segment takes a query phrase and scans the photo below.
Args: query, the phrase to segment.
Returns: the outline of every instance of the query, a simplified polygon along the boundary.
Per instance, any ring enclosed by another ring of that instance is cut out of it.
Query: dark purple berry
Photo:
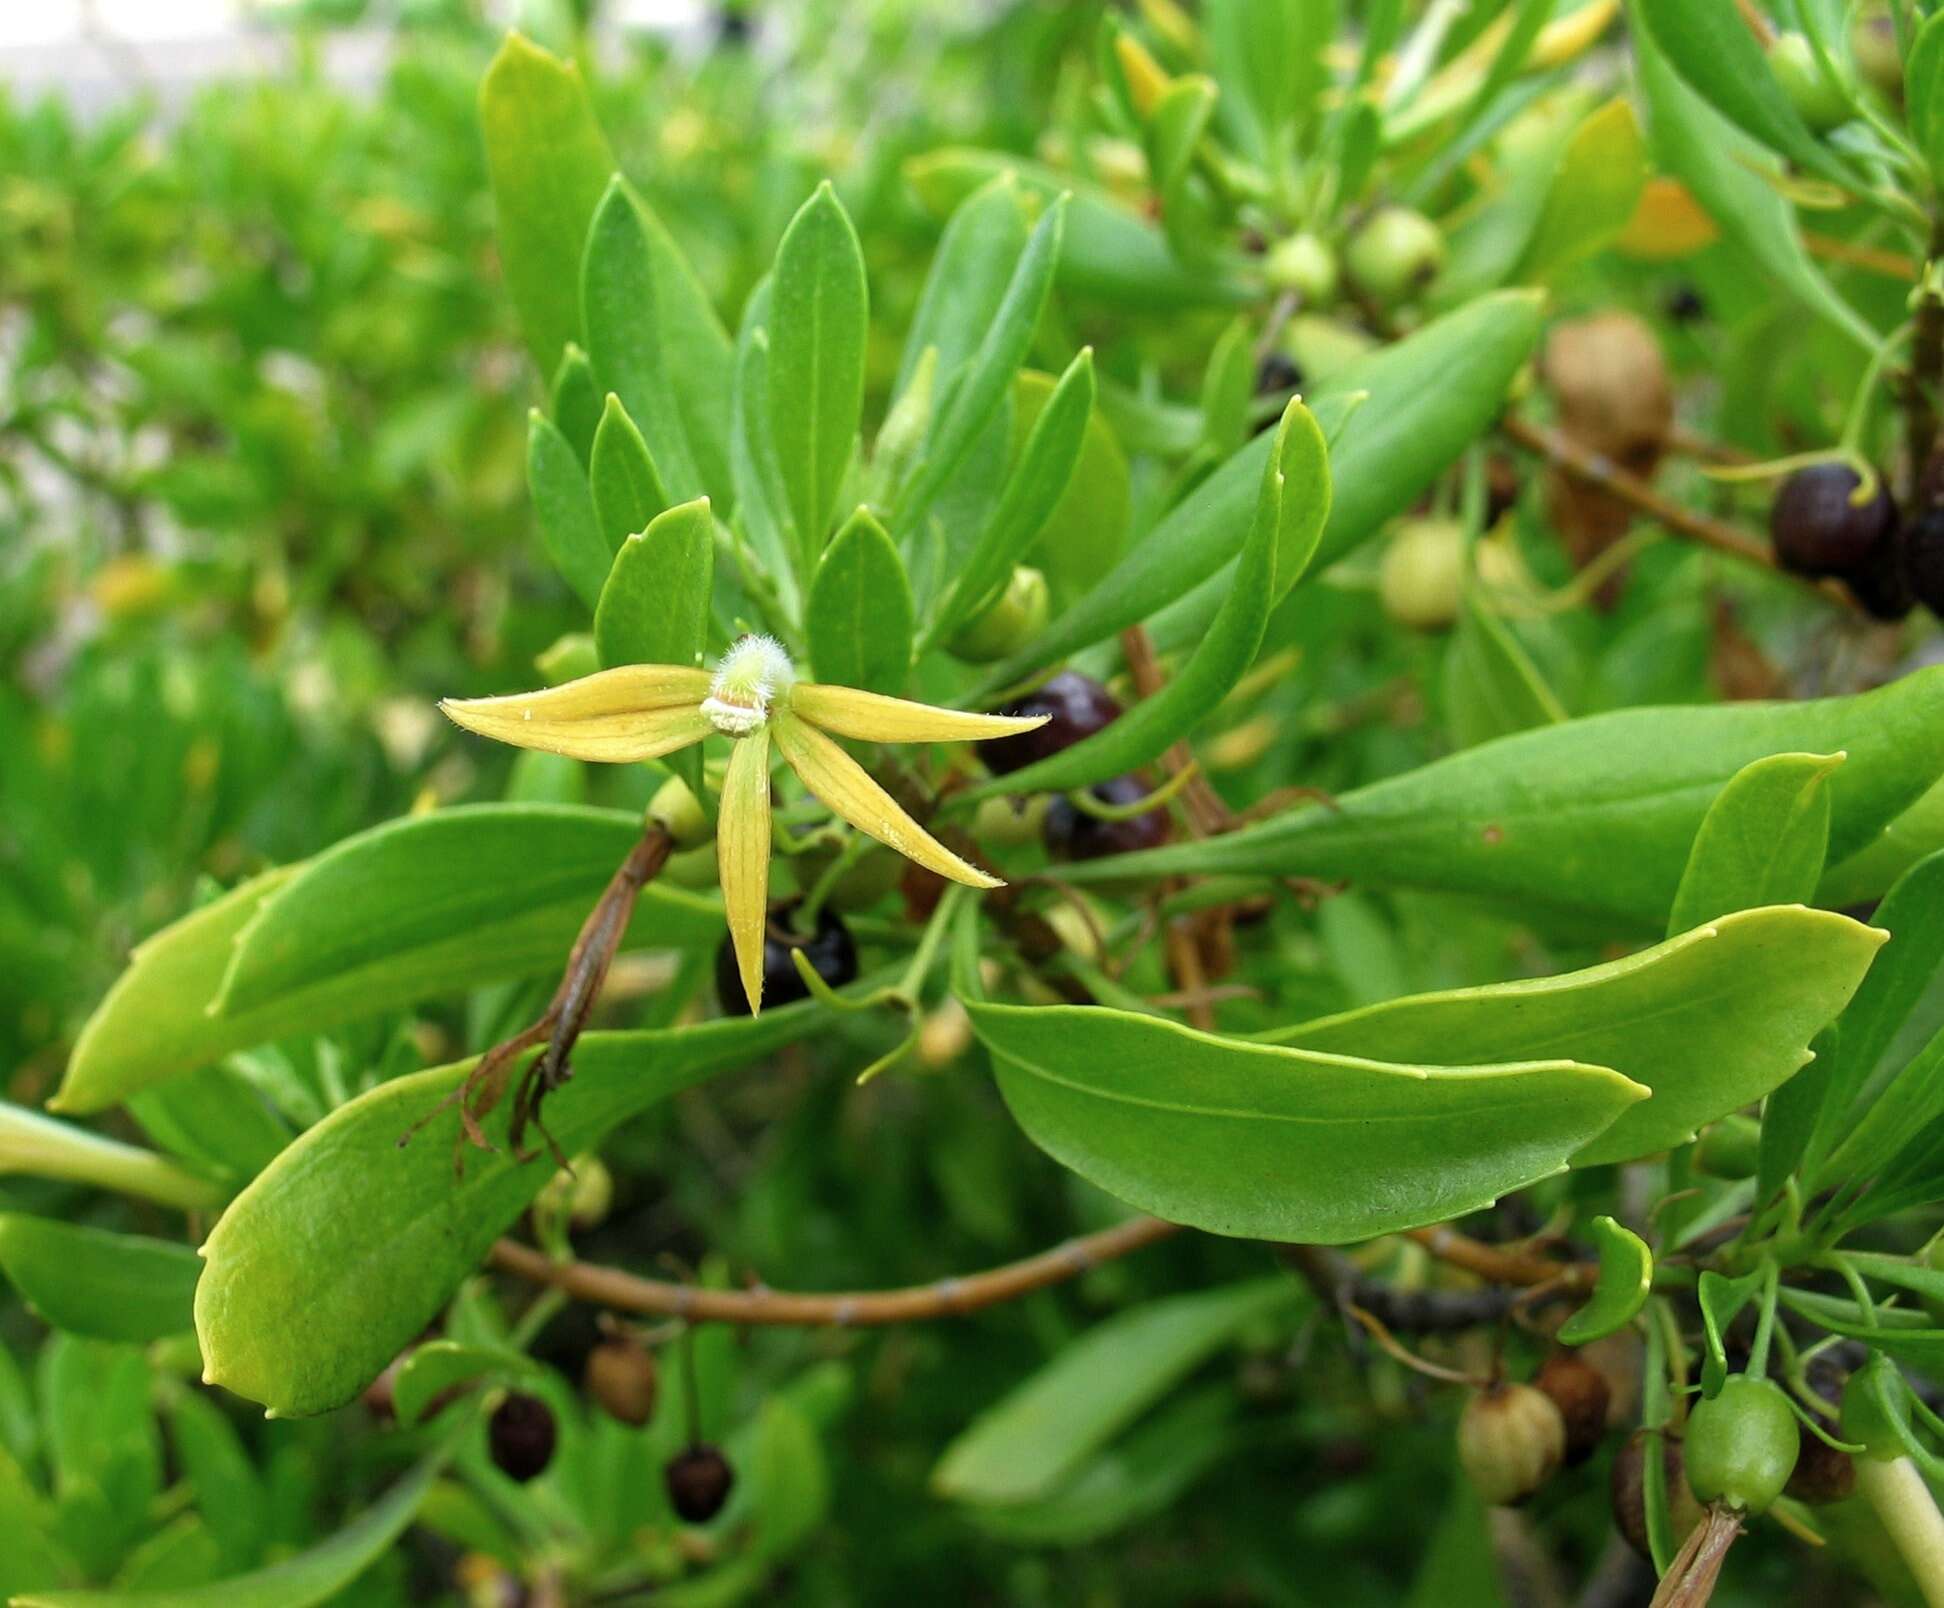
[[[774,1007],[807,999],[809,992],[792,959],[792,950],[802,949],[817,975],[835,989],[856,979],[859,961],[853,937],[839,916],[827,903],[819,910],[815,932],[806,939],[793,929],[794,900],[772,907],[765,930],[763,1004]],[[747,1016],[749,1010],[732,942],[725,936],[716,954],[715,971],[718,999],[725,1016]]]
[[[1911,524],[1895,531],[1869,563],[1842,578],[1867,613],[1884,622],[1900,621],[1908,615],[1915,602],[1910,554],[1944,542],[1944,509],[1930,509]]]
[[[553,1412],[544,1401],[530,1394],[509,1393],[494,1411],[487,1427],[491,1458],[497,1467],[510,1478],[524,1483],[544,1472],[554,1455],[557,1433]]]
[[[1931,507],[1909,525],[1903,534],[1901,572],[1907,584],[1907,594],[1939,616],[1944,617],[1944,508]]]
[[[1695,286],[1686,282],[1675,285],[1667,294],[1663,304],[1667,317],[1676,324],[1686,324],[1700,320],[1707,315],[1707,305],[1701,294]]]
[[[1258,367],[1256,379],[1256,394],[1261,395],[1280,394],[1298,389],[1302,383],[1302,374],[1297,364],[1281,350],[1272,348],[1262,359]]]
[[[1808,576],[1849,576],[1864,570],[1887,544],[1897,524],[1896,506],[1880,481],[1875,495],[1859,508],[1850,498],[1860,483],[1857,473],[1845,463],[1821,463],[1799,470],[1785,481],[1771,508],[1770,527],[1777,555],[1784,568]]]
[[[664,1478],[671,1505],[678,1516],[686,1522],[694,1524],[706,1523],[720,1512],[734,1486],[734,1472],[722,1452],[711,1444],[695,1444],[680,1452],[665,1465]]]
[[[1015,716],[1049,715],[1047,723],[1031,731],[981,742],[977,751],[993,774],[1006,775],[1060,752],[1104,728],[1123,712],[1119,704],[1098,681],[1077,672],[1065,670],[999,713]]]
[[[1044,836],[1049,852],[1060,858],[1079,860],[1108,857],[1158,847],[1169,839],[1171,824],[1166,808],[1155,808],[1122,820],[1105,820],[1080,810],[1063,794],[1052,799],[1044,821]],[[1154,789],[1131,773],[1095,785],[1090,791],[1103,805],[1124,806],[1146,798]]]

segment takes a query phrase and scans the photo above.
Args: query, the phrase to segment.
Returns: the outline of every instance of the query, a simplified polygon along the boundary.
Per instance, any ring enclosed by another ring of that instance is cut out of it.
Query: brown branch
[[[1499,427],[1510,440],[1546,458],[1564,472],[1623,501],[1676,534],[1718,552],[1767,568],[1792,580],[1832,602],[1854,609],[1859,607],[1854,598],[1836,582],[1808,580],[1780,569],[1768,544],[1739,526],[1687,509],[1661,495],[1645,481],[1561,433],[1508,414]]]
[[[1122,653],[1138,695],[1144,699],[1155,696],[1165,686],[1165,677],[1145,627],[1134,624],[1121,632]],[[1231,829],[1234,823],[1230,810],[1204,777],[1197,773],[1184,787],[1181,800],[1198,835],[1209,836]],[[1185,740],[1179,740],[1162,755],[1161,764],[1171,777],[1179,774],[1193,763],[1191,751]]]
[[[1409,1230],[1406,1236],[1440,1260],[1471,1273],[1491,1283],[1527,1287],[1550,1284],[1562,1290],[1582,1289],[1589,1286],[1596,1271],[1594,1264],[1564,1263],[1540,1255],[1493,1246],[1465,1235],[1446,1225]]]
[[[492,1249],[489,1260],[495,1268],[613,1310],[679,1318],[690,1322],[724,1322],[742,1325],[866,1327],[962,1316],[1055,1285],[1177,1233],[1181,1226],[1154,1217],[1137,1217],[1095,1234],[1077,1238],[1027,1259],[977,1273],[904,1289],[819,1294],[779,1292],[761,1286],[744,1290],[721,1290],[648,1279],[618,1269],[576,1262],[558,1263],[529,1247],[503,1238]]]
[[[1920,285],[1920,297],[1914,318],[1910,365],[1904,399],[1912,503],[1932,489],[1929,465],[1937,444],[1938,425],[1937,402],[1940,385],[1944,383],[1944,300]],[[1944,215],[1940,215],[1934,223],[1928,254],[1933,260],[1944,255]]]

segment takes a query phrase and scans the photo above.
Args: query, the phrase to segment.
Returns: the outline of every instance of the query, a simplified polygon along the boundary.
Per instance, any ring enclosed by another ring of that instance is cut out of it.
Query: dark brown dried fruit
[[[664,1478],[671,1504],[678,1516],[688,1523],[706,1523],[720,1512],[734,1486],[734,1472],[722,1452],[715,1446],[704,1443],[692,1445],[675,1456],[665,1465]]]
[[[645,1425],[653,1415],[658,1392],[658,1368],[653,1354],[633,1339],[617,1335],[602,1341],[589,1352],[584,1371],[584,1384],[588,1394],[617,1420],[635,1426]]]
[[[1570,1467],[1585,1462],[1605,1437],[1611,1390],[1605,1375],[1575,1352],[1563,1349],[1549,1357],[1535,1380],[1536,1387],[1554,1402],[1564,1423],[1566,1438],[1565,1463]]]

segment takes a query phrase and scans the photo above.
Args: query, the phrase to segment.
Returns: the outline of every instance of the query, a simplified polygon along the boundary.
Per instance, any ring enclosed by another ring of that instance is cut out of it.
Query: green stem
[[[1856,1483],[1891,1538],[1930,1608],[1944,1608],[1944,1519],[1920,1471],[1908,1456],[1887,1460],[1864,1455],[1855,1460]]]
[[[1752,1343],[1746,1371],[1750,1377],[1761,1379],[1766,1377],[1769,1353],[1774,1332],[1780,1269],[1772,1259],[1765,1263],[1765,1276],[1760,1298],[1761,1303],[1756,1332]]]
[[[227,1192],[159,1155],[11,1105],[0,1105],[0,1176],[10,1172],[95,1185],[187,1210],[213,1208],[224,1201]]]

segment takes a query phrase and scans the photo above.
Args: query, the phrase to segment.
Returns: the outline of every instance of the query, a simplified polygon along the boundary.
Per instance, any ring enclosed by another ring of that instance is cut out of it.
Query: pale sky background
[[[253,8],[246,0],[91,0],[9,0],[0,0],[0,47],[25,45],[46,46],[80,38],[86,13],[92,10],[98,28],[132,41],[168,41],[220,35],[233,29],[239,17]],[[690,21],[701,7],[696,0],[626,0],[610,9],[615,21],[625,26],[670,26]],[[502,7],[510,15],[518,7],[511,0]],[[258,9],[274,9],[273,0],[266,0]]]

